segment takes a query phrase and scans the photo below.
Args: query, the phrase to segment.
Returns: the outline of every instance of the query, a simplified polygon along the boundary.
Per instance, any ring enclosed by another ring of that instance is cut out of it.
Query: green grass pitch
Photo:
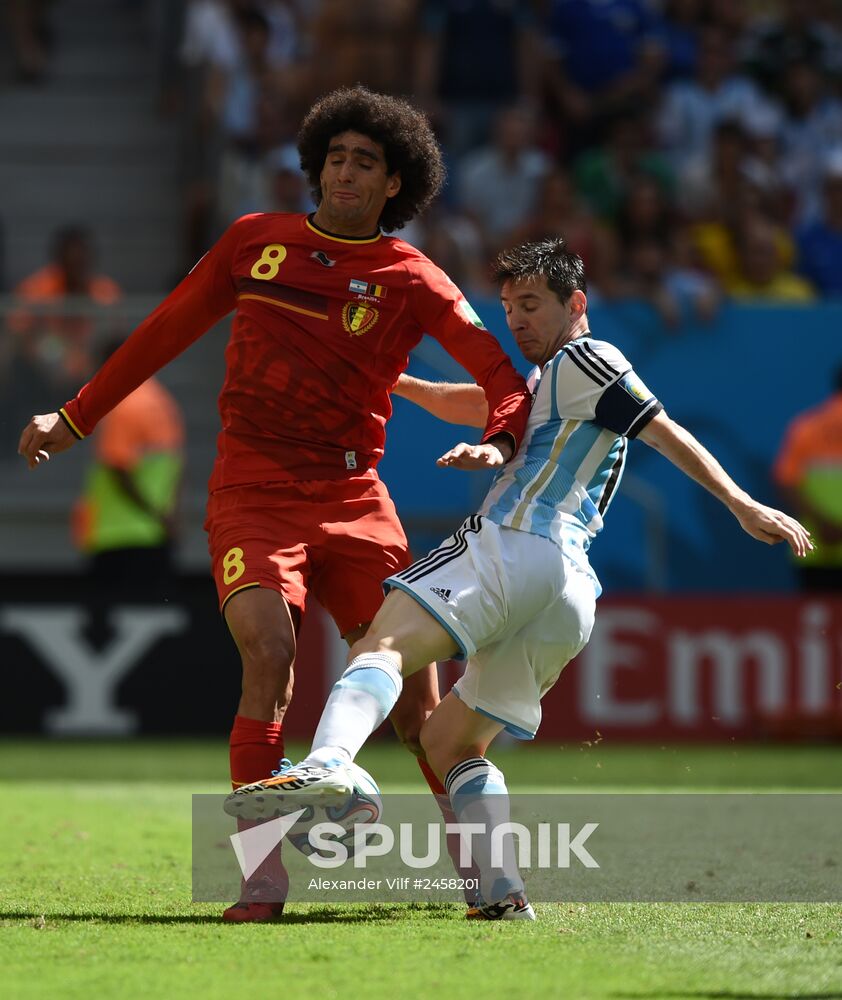
[[[842,998],[842,904],[539,904],[537,923],[467,924],[458,905],[324,906],[291,905],[282,922],[259,926],[226,926],[219,921],[220,906],[190,902],[190,794],[224,791],[228,749],[222,739],[216,742],[98,744],[9,741],[0,744],[0,995],[11,998],[224,998],[274,996],[285,998],[529,996],[571,998]],[[493,757],[506,771],[512,790],[841,790],[840,750],[828,747],[621,748],[600,745],[501,749]],[[423,789],[412,760],[394,744],[379,744],[360,757],[386,792]]]

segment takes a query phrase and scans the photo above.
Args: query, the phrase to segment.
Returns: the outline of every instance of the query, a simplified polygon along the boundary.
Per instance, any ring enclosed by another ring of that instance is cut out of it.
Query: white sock
[[[322,765],[332,760],[352,761],[370,734],[381,725],[390,713],[402,690],[402,675],[393,658],[385,653],[370,652],[355,657],[331,691],[319,722],[310,753],[303,763]]]
[[[460,762],[452,767],[443,781],[459,824],[483,824],[486,834],[473,834],[471,841],[471,852],[475,863],[480,871],[480,892],[487,903],[499,902],[510,893],[523,891],[524,885],[517,866],[512,835],[503,836],[501,864],[492,866],[492,852],[491,831],[501,824],[510,822],[509,798],[504,776],[496,766],[485,758],[477,757]]]

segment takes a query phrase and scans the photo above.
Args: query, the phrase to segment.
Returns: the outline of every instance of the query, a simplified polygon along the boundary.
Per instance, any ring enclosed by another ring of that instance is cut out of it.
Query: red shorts
[[[312,594],[334,619],[342,636],[371,621],[383,600],[382,581],[411,563],[406,537],[385,486],[373,471],[349,480],[263,484],[223,489],[210,495],[205,526],[208,533],[213,575],[217,587],[221,611],[231,596],[249,587],[266,587],[280,592],[289,604],[304,611],[308,593]]]

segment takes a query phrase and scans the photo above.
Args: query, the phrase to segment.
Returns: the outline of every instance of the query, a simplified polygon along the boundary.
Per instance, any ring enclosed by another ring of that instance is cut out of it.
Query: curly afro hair
[[[401,173],[400,191],[386,202],[379,221],[380,228],[388,232],[399,229],[427,207],[441,189],[445,174],[441,151],[426,115],[403,100],[371,91],[360,85],[338,89],[319,100],[306,115],[299,132],[297,142],[302,168],[310,183],[315,204],[321,203],[320,174],[324,165],[330,139],[345,131],[357,131],[383,146],[388,174]]]

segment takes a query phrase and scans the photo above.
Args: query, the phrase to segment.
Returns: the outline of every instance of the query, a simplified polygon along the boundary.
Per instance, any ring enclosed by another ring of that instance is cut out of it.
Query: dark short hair
[[[258,7],[246,7],[237,9],[234,17],[237,27],[244,31],[258,29],[267,35],[271,29],[270,22]]]
[[[65,252],[67,248],[75,244],[85,244],[90,248],[92,244],[92,234],[89,228],[80,224],[71,224],[59,228],[52,233],[51,240],[51,253],[54,258],[58,258]]]
[[[533,280],[542,277],[546,279],[548,287],[562,303],[566,302],[575,290],[588,291],[582,258],[567,249],[566,242],[561,238],[552,238],[526,243],[502,251],[492,263],[492,277],[499,286],[508,281],[517,282]]]
[[[350,88],[337,89],[319,100],[306,115],[299,131],[297,142],[302,168],[308,179],[316,206],[321,202],[320,176],[331,139],[344,131],[357,131],[383,146],[388,174],[401,173],[400,192],[387,200],[378,223],[387,232],[399,229],[427,207],[441,189],[445,174],[441,151],[427,116],[404,100],[371,91],[360,85]]]
[[[745,139],[745,129],[742,123],[738,118],[732,117],[726,117],[718,122],[714,127],[713,134],[716,139],[723,138],[730,138]]]

